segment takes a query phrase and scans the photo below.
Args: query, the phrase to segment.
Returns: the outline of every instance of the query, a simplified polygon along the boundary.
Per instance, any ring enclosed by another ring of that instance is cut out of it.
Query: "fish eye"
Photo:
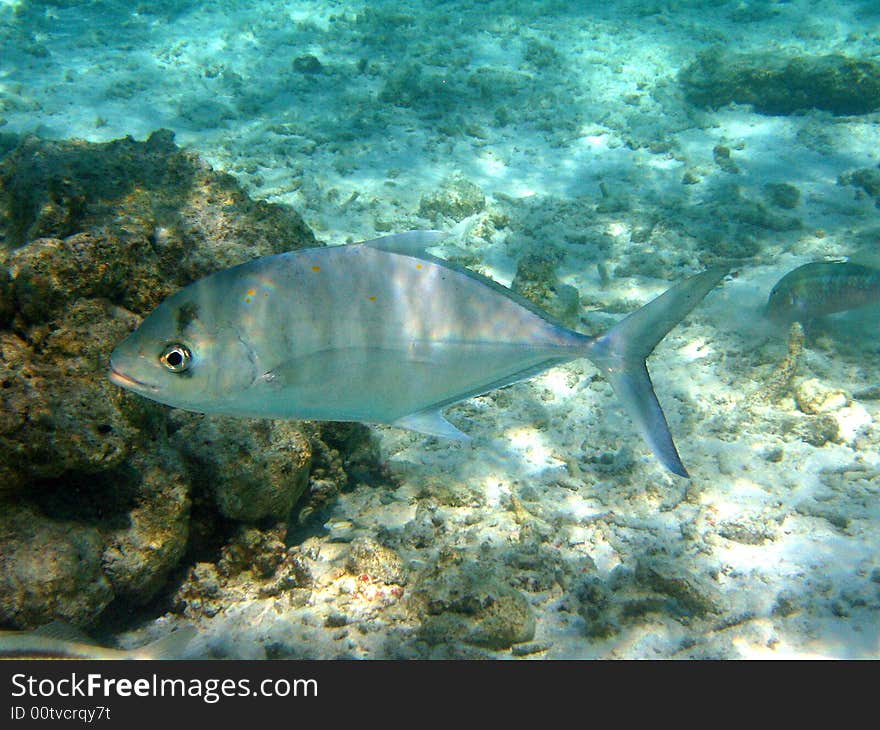
[[[185,345],[173,343],[166,346],[159,358],[160,362],[169,370],[175,373],[179,373],[187,370],[191,361],[192,357],[191,351]]]

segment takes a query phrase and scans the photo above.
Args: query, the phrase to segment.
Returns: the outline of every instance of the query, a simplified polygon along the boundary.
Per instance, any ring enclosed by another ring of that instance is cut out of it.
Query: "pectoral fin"
[[[392,425],[432,436],[467,441],[471,440],[469,436],[458,429],[445,419],[439,410],[422,411],[405,416],[394,421]]]

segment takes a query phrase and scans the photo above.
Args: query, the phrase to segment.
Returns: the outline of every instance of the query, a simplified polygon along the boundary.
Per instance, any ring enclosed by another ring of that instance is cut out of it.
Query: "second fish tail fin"
[[[613,389],[642,436],[660,461],[670,471],[684,478],[689,476],[677,452],[664,414],[655,393],[646,365],[646,359],[665,335],[689,313],[727,273],[726,269],[716,267],[682,281],[622,320],[603,335],[590,341],[586,354],[611,382]]]

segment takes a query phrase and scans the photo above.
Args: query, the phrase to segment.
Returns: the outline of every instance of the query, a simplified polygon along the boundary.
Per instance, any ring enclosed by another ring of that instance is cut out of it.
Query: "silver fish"
[[[880,302],[880,270],[850,261],[839,260],[812,262],[801,266],[786,274],[775,284],[769,296],[766,311],[767,317],[780,324],[789,324],[795,321],[806,323],[823,316],[866,306]]]
[[[89,638],[74,628],[62,622],[56,621],[32,631],[0,631],[0,659],[92,659],[101,660],[124,659],[177,659],[197,632],[193,627],[182,628],[156,641],[139,648],[130,650],[114,649],[94,645]]]
[[[681,282],[595,339],[560,326],[516,294],[492,280],[433,257],[425,251],[444,237],[438,231],[416,231],[348,245],[307,249],[262,258],[206,276],[166,299],[112,352],[109,376],[114,383],[171,406],[199,412],[251,417],[364,422],[393,425],[436,436],[468,438],[440,414],[450,404],[523,380],[554,366],[585,356],[608,377],[631,418],[658,458],[673,473],[687,477],[652,386],[644,361],[658,343],[723,277],[725,272],[714,268]]]

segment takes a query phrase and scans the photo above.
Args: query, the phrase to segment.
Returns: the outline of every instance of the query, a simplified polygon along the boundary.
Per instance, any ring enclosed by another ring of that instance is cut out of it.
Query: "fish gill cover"
[[[632,657],[877,656],[878,618],[877,312],[868,308],[778,328],[762,315],[774,284],[803,264],[845,257],[864,263],[876,257],[878,181],[875,27],[880,15],[870,0],[618,2],[289,2],[218,3],[20,2],[0,3],[0,369],[0,492],[0,618],[9,628],[29,628],[59,617],[80,625],[134,628],[118,618],[130,604],[142,605],[144,623],[195,621],[203,632],[188,649],[197,655],[240,657]],[[139,401],[105,380],[108,352],[163,299],[202,275],[269,253],[427,228],[454,232],[439,255],[513,287],[577,331],[597,335],[678,280],[718,264],[736,274],[668,336],[649,364],[678,445],[686,444],[691,484],[669,478],[634,436],[605,381],[583,361],[454,407],[450,417],[474,438],[469,446],[453,445],[392,430],[205,419]],[[143,629],[122,634],[123,643],[146,643]]]

